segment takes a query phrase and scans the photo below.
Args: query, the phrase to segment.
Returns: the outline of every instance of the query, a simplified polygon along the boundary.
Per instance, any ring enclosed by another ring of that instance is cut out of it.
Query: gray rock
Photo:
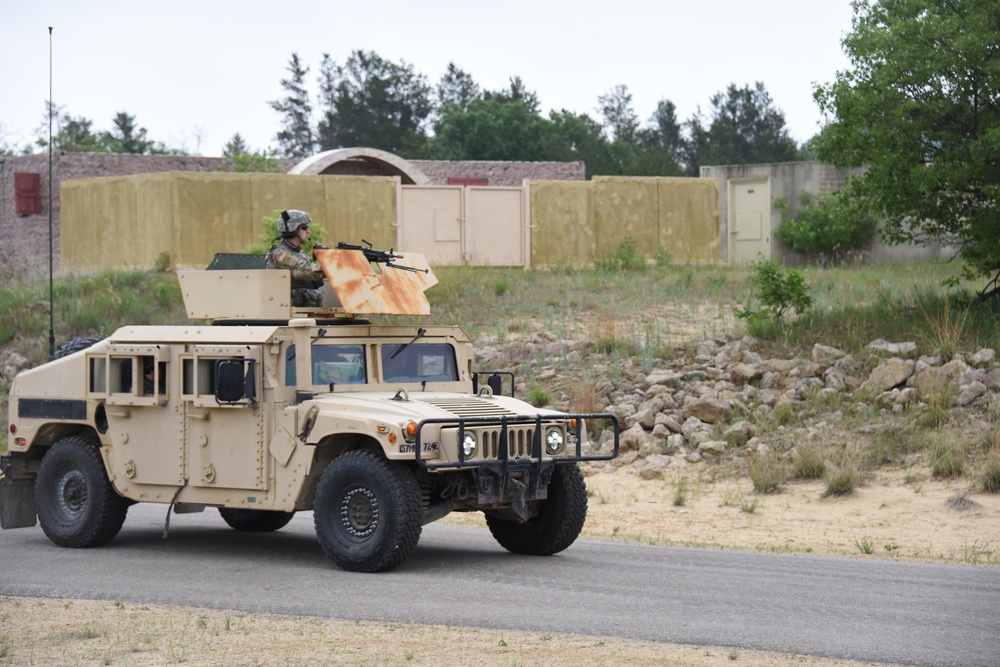
[[[695,401],[689,405],[685,406],[683,413],[684,418],[694,417],[705,423],[711,423],[728,422],[732,416],[732,410],[730,406],[722,401],[714,398],[703,398]]]
[[[744,363],[739,363],[730,370],[730,381],[735,385],[739,386],[746,385],[762,377],[763,373],[756,365]]]
[[[963,361],[953,360],[938,367],[927,366],[914,376],[912,383],[920,392],[921,396],[926,400],[938,395],[950,385],[957,386],[957,378],[969,368]]]
[[[993,362],[996,356],[995,350],[988,348],[984,348],[979,350],[968,358],[968,363],[973,366],[980,367],[987,366]]]
[[[703,457],[718,457],[725,453],[728,444],[724,441],[714,440],[709,440],[699,444],[697,450]]]
[[[813,361],[822,364],[831,364],[845,355],[846,353],[834,347],[818,344],[814,344],[812,351],[812,357]]]
[[[956,404],[961,407],[967,406],[987,392],[987,387],[981,382],[975,381],[967,385],[963,386],[956,400]]]
[[[915,342],[910,341],[897,343],[886,341],[882,339],[877,339],[868,344],[865,349],[871,353],[885,357],[897,357],[912,358],[916,356],[917,352],[917,346]]]
[[[894,357],[885,361],[873,370],[868,379],[859,387],[871,394],[877,395],[903,384],[909,377],[913,375],[915,364],[913,360],[906,360]]]

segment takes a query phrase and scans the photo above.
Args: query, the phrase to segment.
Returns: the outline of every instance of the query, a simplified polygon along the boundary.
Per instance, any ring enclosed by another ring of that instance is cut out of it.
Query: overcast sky
[[[110,130],[112,117],[121,110],[133,114],[150,139],[200,155],[217,156],[234,133],[241,132],[254,150],[276,145],[281,118],[267,103],[284,95],[280,84],[293,51],[310,69],[307,79],[316,111],[316,78],[323,52],[342,64],[354,49],[370,50],[393,62],[406,61],[435,86],[451,60],[484,88],[497,91],[518,75],[538,96],[543,110],[564,109],[598,118],[597,97],[624,83],[632,93],[634,110],[645,124],[662,98],[674,102],[681,120],[710,107],[710,97],[733,83],[741,87],[762,80],[775,105],[784,112],[790,135],[801,143],[816,133],[821,116],[812,97],[813,84],[828,82],[849,64],[839,43],[851,25],[850,0],[771,0],[754,4],[743,0],[508,0],[501,2],[426,0],[244,0],[240,1],[0,0],[0,143],[20,145],[34,140],[37,128],[45,126],[49,79],[51,25],[53,100],[71,116],[92,119],[94,131]]]

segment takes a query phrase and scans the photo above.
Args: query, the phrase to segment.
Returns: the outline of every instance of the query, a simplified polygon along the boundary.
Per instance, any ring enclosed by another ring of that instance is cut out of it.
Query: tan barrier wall
[[[63,271],[95,271],[112,267],[153,267],[161,253],[168,252],[174,266],[204,268],[217,252],[242,252],[263,233],[262,219],[288,207],[307,211],[315,222],[325,228],[327,246],[341,240],[358,243],[363,236],[378,247],[390,247],[395,243],[396,203],[396,182],[395,178],[334,176],[289,176],[281,174],[247,174],[170,172],[164,173],[68,181],[61,185],[61,246]]]
[[[596,177],[590,182],[535,182],[531,183],[532,266],[591,265],[598,258],[612,256],[626,237],[634,238],[642,255],[651,259],[662,249],[674,262],[713,262],[721,260],[717,181],[713,179],[635,177]]]
[[[326,230],[327,246],[342,241],[357,243],[363,238],[384,249],[395,245],[397,179],[374,177],[172,172],[68,181],[62,184],[61,246],[63,271],[95,271],[107,268],[151,268],[165,251],[175,267],[204,268],[217,252],[244,252],[263,232],[262,219],[286,208],[303,209]],[[613,255],[627,235],[636,239],[641,254],[652,259],[661,248],[675,262],[710,262],[720,260],[718,185],[715,179],[598,177],[591,181],[548,181],[531,183],[531,266],[589,266],[597,259]]]

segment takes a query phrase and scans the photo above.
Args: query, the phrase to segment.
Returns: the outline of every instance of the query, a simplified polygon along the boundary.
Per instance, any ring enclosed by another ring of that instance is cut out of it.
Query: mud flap
[[[36,522],[36,512],[34,496],[34,480],[20,479],[16,480],[3,477],[0,481],[0,529],[10,529],[35,526]]]

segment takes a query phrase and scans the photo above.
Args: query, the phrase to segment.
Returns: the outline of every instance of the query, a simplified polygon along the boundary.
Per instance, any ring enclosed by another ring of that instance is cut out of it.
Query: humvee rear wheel
[[[418,484],[412,472],[402,464],[387,461],[375,452],[355,450],[338,457],[326,469],[319,480],[314,500],[315,527],[321,548],[329,560],[347,571],[376,572],[389,570],[403,562],[415,549],[421,533],[422,501]]]
[[[63,547],[82,548],[100,546],[112,540],[122,528],[129,502],[117,494],[107,476],[97,440],[91,436],[77,435],[64,438],[53,445],[43,458],[39,468],[35,486],[35,501],[40,525],[47,536],[53,543]]]
[[[295,512],[288,512],[248,509],[219,508],[220,515],[229,526],[237,530],[251,532],[269,532],[278,530],[288,524]]]
[[[552,555],[569,547],[579,535],[585,522],[587,509],[587,494],[583,475],[575,464],[556,465],[549,487],[547,499],[539,501],[538,515],[523,523],[504,519],[486,514],[487,525],[496,541],[507,550],[517,554],[534,555]]]

